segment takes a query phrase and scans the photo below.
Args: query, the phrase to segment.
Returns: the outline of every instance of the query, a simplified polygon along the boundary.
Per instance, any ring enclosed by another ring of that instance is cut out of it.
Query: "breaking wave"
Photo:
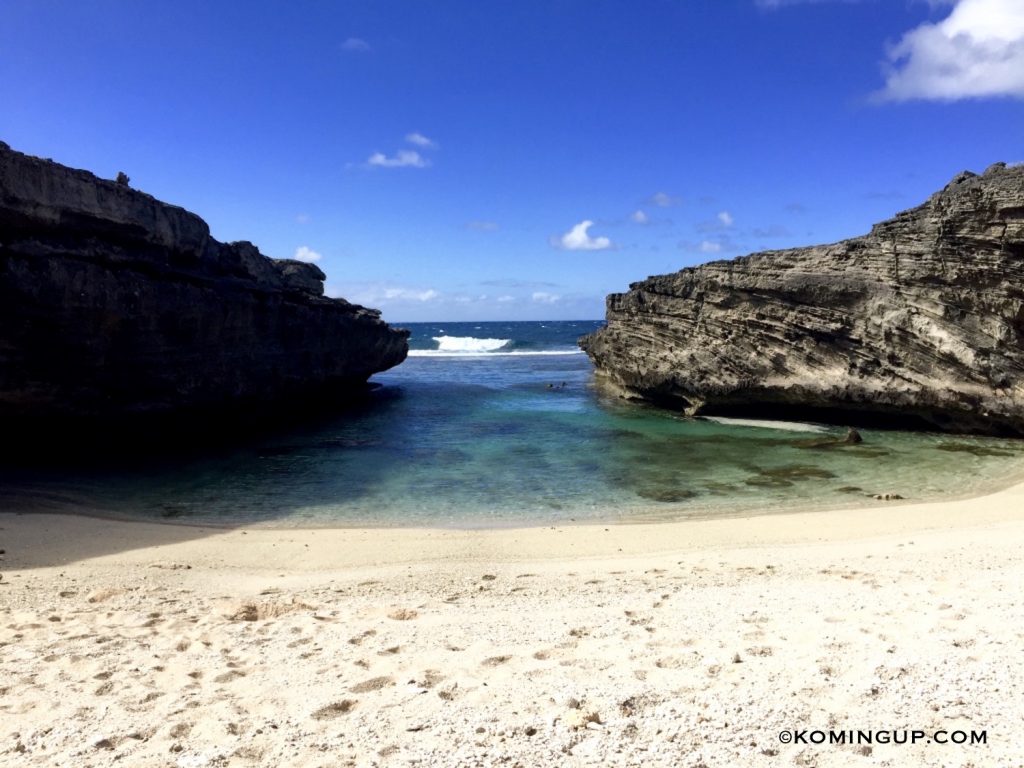
[[[436,336],[432,339],[439,345],[435,351],[450,353],[484,353],[493,352],[506,347],[511,343],[511,339],[482,338],[450,336]]]
[[[574,324],[559,323],[550,331],[545,324],[521,322],[517,323],[491,323],[490,334],[471,335],[472,331],[468,323],[458,323],[463,334],[449,332],[445,327],[435,326],[422,335],[414,334],[410,341],[409,356],[459,359],[503,357],[565,356],[583,354],[574,342],[580,334]]]
[[[547,350],[517,350],[488,352],[484,351],[468,351],[462,352],[438,350],[423,350],[411,349],[408,353],[408,357],[502,357],[525,356],[561,356],[583,354],[583,350],[577,349]]]

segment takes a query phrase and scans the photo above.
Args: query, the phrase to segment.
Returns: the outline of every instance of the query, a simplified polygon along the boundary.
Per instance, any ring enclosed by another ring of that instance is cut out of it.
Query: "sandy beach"
[[[685,523],[471,531],[402,529],[228,530],[34,514],[0,516],[0,714],[0,766],[387,766],[391,765],[882,766],[1018,766],[1024,753],[1023,658],[1024,484],[983,497],[949,502]],[[985,731],[985,744],[802,744],[812,731]],[[781,731],[797,732],[796,743],[781,743]]]

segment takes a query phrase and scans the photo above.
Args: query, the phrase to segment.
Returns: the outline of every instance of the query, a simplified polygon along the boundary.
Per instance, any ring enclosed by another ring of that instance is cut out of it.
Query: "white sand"
[[[1024,485],[974,500],[741,519],[634,526],[590,526],[488,531],[370,530],[217,530],[44,515],[0,516],[0,748],[0,766],[47,766],[641,765],[646,766],[1021,766],[1024,753]],[[777,740],[780,729],[987,729],[987,745],[783,745]]]
[[[806,432],[823,434],[829,431],[827,427],[811,423],[775,420],[733,418],[727,417],[703,416],[703,420],[725,425],[755,427],[787,431]]]

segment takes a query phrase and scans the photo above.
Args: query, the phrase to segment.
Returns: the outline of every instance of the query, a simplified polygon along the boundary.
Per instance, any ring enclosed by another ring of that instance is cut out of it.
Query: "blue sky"
[[[982,170],[993,161],[1024,161],[1024,0],[572,0],[501,2],[150,2],[5,0],[0,25],[0,138],[16,149],[111,177],[124,169],[135,187],[200,214],[220,240],[251,239],[268,256],[314,258],[327,274],[330,292],[382,309],[387,320],[578,319],[603,317],[604,295],[650,275],[756,250],[830,241],[866,232],[872,223],[922,201],[962,169]]]

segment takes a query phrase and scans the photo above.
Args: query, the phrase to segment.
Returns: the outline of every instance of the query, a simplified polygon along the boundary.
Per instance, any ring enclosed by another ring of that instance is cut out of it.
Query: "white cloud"
[[[682,240],[678,244],[681,249],[688,251],[711,255],[738,252],[745,247],[744,241],[738,241],[734,239],[727,233],[723,233],[697,241]]]
[[[670,195],[664,192],[656,192],[650,199],[651,203],[659,207],[672,207],[681,204],[682,200],[678,197]]]
[[[630,220],[638,224],[646,224],[649,222],[649,218],[647,214],[642,210],[638,209],[630,215]]]
[[[395,168],[404,167],[425,168],[431,166],[431,161],[416,150],[408,149],[399,149],[392,155],[387,155],[381,152],[375,152],[367,159],[367,165],[372,167]],[[438,144],[419,132],[412,132],[405,135],[405,141],[424,149],[436,149]]]
[[[296,222],[300,224],[307,224],[312,220],[310,215],[305,213],[301,213],[296,215]]]
[[[762,227],[755,227],[750,230],[750,234],[758,238],[775,238],[792,237],[793,233],[783,225],[774,224]]]
[[[296,260],[311,263],[318,261],[322,258],[321,254],[312,250],[307,246],[304,245],[297,248],[293,257]]]
[[[466,224],[468,229],[483,232],[491,232],[499,230],[499,226],[496,222],[488,221],[471,221]]]
[[[733,228],[735,221],[733,215],[727,210],[722,210],[715,215],[714,219],[706,220],[698,223],[694,226],[698,232],[705,233],[719,233]]]
[[[826,2],[835,2],[854,3],[861,2],[864,0],[755,0],[755,5],[760,8],[764,9],[775,10],[786,7],[798,5],[815,4]]]
[[[515,301],[515,297],[510,295],[502,295],[495,300],[499,303],[509,303]]]
[[[385,288],[382,292],[382,299],[389,301],[397,300],[401,300],[405,301],[409,300],[423,302],[434,300],[440,296],[439,292],[433,289],[418,290],[414,289],[393,287],[391,288]]]
[[[533,292],[531,297],[533,302],[537,303],[552,304],[556,303],[561,299],[561,295],[540,291]]]
[[[372,51],[372,46],[366,41],[357,37],[348,37],[341,45],[342,50],[350,52],[361,53]]]
[[[411,132],[404,137],[407,142],[423,148],[433,149],[437,147],[436,141],[435,142],[419,132]]]
[[[609,238],[602,236],[592,238],[588,233],[589,228],[593,226],[594,222],[590,220],[585,220],[574,226],[558,240],[558,245],[562,248],[568,250],[603,250],[611,248],[613,244]]]
[[[1019,0],[958,0],[948,17],[938,23],[925,23],[909,31],[888,52],[889,64],[885,88],[877,95],[880,100],[901,101],[916,99],[947,101],[969,98],[1006,96],[1024,98],[1024,3]]]
[[[761,9],[772,11],[796,6],[822,4],[830,3],[851,5],[878,2],[878,0],[754,0],[754,5]],[[954,4],[958,0],[907,0],[908,3],[919,2],[925,3],[933,8]]]
[[[560,284],[547,281],[526,280],[511,278],[499,278],[481,281],[481,285],[511,289],[524,289],[537,290],[562,287]]]
[[[424,168],[430,166],[430,161],[419,154],[419,152],[412,150],[398,150],[394,156],[388,156],[379,152],[375,152],[367,159],[367,164],[371,166],[389,168],[407,167]]]
[[[342,297],[356,304],[372,307],[418,307],[443,301],[445,297],[441,292],[432,288],[413,287],[374,282],[355,282],[341,286],[330,282],[325,287],[325,294],[335,298]]]

